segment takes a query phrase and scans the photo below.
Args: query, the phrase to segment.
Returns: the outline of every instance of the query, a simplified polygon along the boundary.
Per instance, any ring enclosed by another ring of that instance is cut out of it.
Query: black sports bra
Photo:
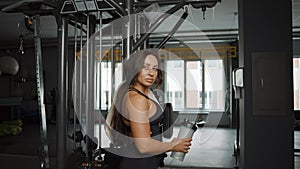
[[[148,96],[143,93],[137,89],[133,87],[129,87],[129,91],[134,91],[143,96],[147,99],[155,103],[155,104],[157,108],[157,109],[154,115],[149,118],[150,124],[153,123],[157,123],[157,121],[158,119],[158,122],[162,120],[160,119],[163,117],[161,117],[163,113],[163,110],[159,107],[161,107],[158,103],[158,102],[152,99]]]
[[[143,96],[147,99],[150,100],[156,104],[157,109],[154,115],[149,118],[149,120],[151,131],[152,132],[151,136],[155,136],[161,134],[161,126],[163,118],[163,113],[162,109],[161,109],[159,104],[154,100],[137,89],[133,87],[131,87],[130,86],[129,91],[134,91]],[[130,133],[131,131],[130,126],[126,126],[126,130]],[[129,121],[129,119],[124,118],[124,120]]]

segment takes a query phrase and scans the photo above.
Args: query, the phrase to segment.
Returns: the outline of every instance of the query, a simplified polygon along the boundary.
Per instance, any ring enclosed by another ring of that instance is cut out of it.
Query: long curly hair
[[[126,59],[123,65],[123,68],[125,79],[121,84],[118,89],[115,96],[114,97],[111,109],[109,113],[110,115],[109,119],[107,119],[107,125],[109,125],[109,136],[113,144],[118,145],[124,145],[128,144],[124,141],[124,139],[119,138],[125,135],[130,137],[130,134],[126,128],[127,127],[124,122],[124,118],[122,114],[123,110],[123,106],[122,104],[124,95],[128,92],[128,88],[136,82],[137,80],[138,75],[142,69],[144,65],[145,58],[150,55],[152,55],[156,57],[158,61],[158,67],[159,67],[156,81],[154,83],[155,87],[157,88],[162,84],[163,80],[163,76],[162,71],[160,66],[160,62],[157,51],[153,49],[146,49],[148,50],[144,50],[138,51],[130,56],[130,58]]]

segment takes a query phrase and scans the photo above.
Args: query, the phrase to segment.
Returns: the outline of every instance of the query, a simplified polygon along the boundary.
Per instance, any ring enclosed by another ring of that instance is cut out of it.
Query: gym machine
[[[83,70],[87,70],[91,74],[95,74],[100,79],[101,72],[96,72],[88,67],[95,67],[97,61],[93,62],[94,58],[87,58],[87,56],[95,56],[91,53],[95,48],[99,50],[100,55],[98,56],[102,59],[101,55],[103,54],[103,46],[108,43],[103,34],[109,30],[117,30],[116,27],[123,27],[121,33],[115,33],[116,31],[111,31],[111,37],[110,56],[112,63],[116,57],[114,54],[114,48],[118,45],[122,46],[121,58],[117,61],[122,61],[123,59],[128,57],[137,50],[149,47],[148,39],[153,32],[171,15],[183,8],[185,11],[170,33],[155,47],[159,49],[164,47],[166,43],[175,33],[188,15],[187,9],[183,6],[190,4],[205,11],[205,8],[214,6],[217,2],[209,1],[210,5],[205,6],[206,1],[179,1],[178,3],[170,4],[166,5],[174,5],[170,9],[160,16],[151,24],[145,24],[150,26],[148,27],[136,27],[136,25],[141,26],[137,21],[140,16],[136,13],[142,11],[154,3],[151,1],[146,6],[145,1],[141,2],[135,2],[131,0],[126,2],[120,1],[111,1],[107,0],[106,3],[111,6],[111,8],[106,5],[106,9],[97,9],[100,5],[96,3],[92,5],[87,5],[85,1],[85,6],[84,10],[79,7],[79,1],[65,1],[61,11],[62,18],[72,19],[70,18],[77,15],[83,15],[86,19],[82,22],[87,25],[86,27],[86,46],[81,50],[78,64],[74,67],[82,67]],[[84,99],[84,102],[89,103],[89,105],[81,105],[84,107],[81,107],[77,104],[78,108],[74,108],[76,112],[78,109],[77,116],[79,113],[79,121],[81,121],[81,125],[87,127],[85,132],[91,134],[87,134],[90,138],[94,138],[94,125],[89,125],[88,121],[93,124],[93,113],[89,112],[96,112],[93,105],[95,96],[91,96],[88,98],[84,98],[80,96],[72,98],[81,98],[83,99],[75,101],[81,104]],[[101,125],[99,125],[99,140],[93,139],[92,141],[97,141],[99,148],[96,150],[89,149],[86,154],[88,156],[83,164],[84,167],[101,167],[102,161],[101,154],[105,151],[101,146],[101,138],[100,140],[101,132]],[[92,77],[86,76],[78,76],[81,71],[74,70],[79,78],[77,81],[83,82],[86,86],[85,92],[90,93],[96,93],[100,95],[99,91],[95,91],[94,85],[87,85],[95,82],[91,81]],[[96,17],[94,26],[98,25],[99,31],[94,35],[95,31],[89,31],[92,24],[88,24],[91,22],[90,17]],[[113,21],[121,19],[120,24],[115,24],[109,25],[109,20]],[[103,18],[103,13],[108,13],[112,16],[117,18]],[[80,87],[77,94],[82,95],[82,88]],[[156,1],[155,3],[162,5],[166,2]],[[115,40],[115,36],[120,36],[121,38]],[[131,17],[128,15],[134,15],[138,15]],[[75,85],[81,85],[83,84],[77,83]],[[78,25],[76,22],[72,25]],[[83,64],[84,57],[86,59]],[[96,111],[101,112],[101,109]],[[85,116],[82,118],[82,113]],[[84,37],[80,37],[81,40]],[[110,98],[106,98],[107,101]],[[146,20],[145,22],[150,22]],[[114,68],[112,68],[113,73]]]
[[[7,7],[2,11],[7,12],[22,12],[27,15],[35,17],[35,40],[38,87],[39,93],[39,104],[41,119],[41,124],[40,122],[42,147],[41,152],[41,168],[50,168],[49,163],[47,139],[47,132],[44,105],[43,104],[43,92],[41,54],[41,48],[39,32],[39,15],[53,15],[56,17],[59,43],[59,78],[58,86],[59,98],[57,117],[57,133],[57,169],[65,169],[67,166],[67,130],[69,121],[68,116],[72,106],[70,96],[72,91],[73,99],[74,112],[73,123],[73,134],[69,135],[73,142],[73,148],[83,160],[80,165],[84,168],[103,168],[101,155],[103,151],[101,144],[101,107],[95,103],[96,94],[100,96],[98,102],[101,102],[101,98],[100,91],[95,91],[94,85],[98,83],[101,78],[101,68],[96,64],[100,61],[104,51],[104,43],[108,43],[104,37],[105,31],[112,30],[117,30],[115,26],[105,30],[106,25],[120,18],[127,21],[126,23],[122,22],[124,30],[120,34],[119,42],[116,42],[114,32],[116,31],[111,31],[110,52],[111,62],[117,61],[114,50],[116,48],[122,48],[121,58],[118,61],[128,57],[137,50],[149,47],[149,38],[162,23],[170,16],[183,8],[184,12],[174,27],[160,43],[155,47],[159,49],[164,47],[181,25],[188,15],[186,4],[202,10],[204,19],[206,9],[214,7],[221,0],[190,0],[156,1],[134,0],[66,0],[62,1],[58,0],[25,0]],[[145,19],[132,19],[129,15],[135,15],[142,12],[155,4],[162,6],[171,6],[168,10],[157,18],[152,23]],[[71,66],[68,51],[69,46],[72,41],[70,37],[69,26],[74,26],[74,67],[73,84],[78,86],[80,90],[71,91],[71,74],[68,72]],[[99,139],[94,137],[95,133],[94,118],[98,120]],[[96,55],[95,48],[99,48],[99,60],[90,57]],[[81,148],[81,141],[85,141],[85,146]],[[147,24],[139,24],[138,21],[146,23]],[[84,75],[82,70],[89,73]],[[114,70],[114,64],[111,69]],[[77,122],[77,121],[79,121],[79,128]],[[75,144],[79,142],[79,146]],[[95,33],[99,35],[94,36]]]

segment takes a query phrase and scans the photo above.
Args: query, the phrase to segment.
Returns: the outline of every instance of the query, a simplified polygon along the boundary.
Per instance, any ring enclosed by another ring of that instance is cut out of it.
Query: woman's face
[[[149,87],[154,83],[157,77],[158,73],[158,62],[157,58],[153,55],[147,55],[144,61],[144,65],[141,71],[139,72],[138,77],[138,83],[139,83],[144,86]]]

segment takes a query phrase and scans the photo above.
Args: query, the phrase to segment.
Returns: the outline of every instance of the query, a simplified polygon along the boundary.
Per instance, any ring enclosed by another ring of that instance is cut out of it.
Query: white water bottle
[[[196,124],[191,122],[187,119],[185,118],[183,122],[181,124],[177,139],[188,138],[192,138],[192,137],[194,133],[197,129],[197,128]],[[171,153],[171,157],[178,160],[183,161],[186,154],[187,153],[181,152],[174,152],[174,151]]]

